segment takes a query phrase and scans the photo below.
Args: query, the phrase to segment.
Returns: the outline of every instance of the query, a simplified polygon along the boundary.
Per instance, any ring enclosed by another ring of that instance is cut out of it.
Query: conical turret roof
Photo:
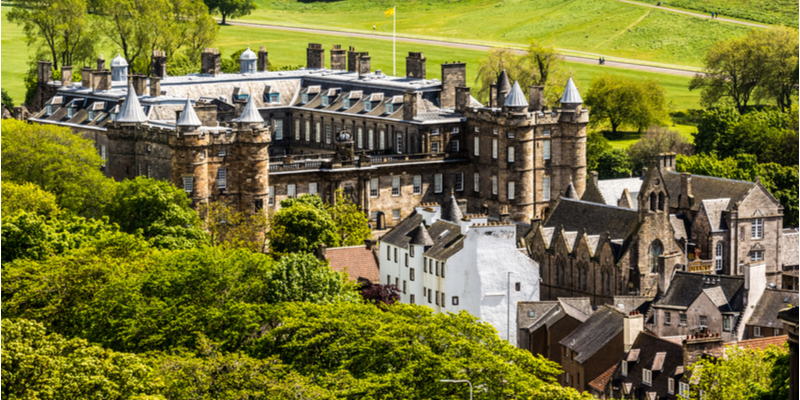
[[[564,197],[572,199],[579,199],[577,195],[577,193],[574,187],[572,182],[570,182],[567,189],[565,194]]]
[[[128,87],[127,96],[123,104],[117,117],[116,122],[125,123],[140,123],[147,122],[148,118],[145,114],[143,109],[139,102],[135,91],[131,82]]]
[[[463,214],[460,209],[458,205],[457,200],[451,192],[450,200],[444,204],[442,211],[441,219],[458,225],[463,218]]]
[[[409,244],[413,245],[432,246],[434,245],[434,243],[427,231],[423,223],[422,222],[415,230],[411,232],[411,239]]]
[[[202,124],[192,106],[191,100],[187,98],[185,106],[178,120],[177,121],[176,126],[183,127],[197,127],[202,125]]]
[[[248,101],[240,117],[234,120],[235,122],[246,123],[260,123],[265,121],[260,114],[254,101],[254,96],[248,96]]]
[[[579,104],[583,103],[583,101],[571,77],[570,77],[565,88],[564,92],[560,101],[563,104]]]
[[[500,74],[498,77],[498,92],[504,92],[508,93],[511,89],[511,85],[507,74],[505,70],[505,68]]]
[[[525,96],[518,82],[516,80],[510,93],[506,96],[504,104],[505,107],[528,107],[529,104],[525,97]]]

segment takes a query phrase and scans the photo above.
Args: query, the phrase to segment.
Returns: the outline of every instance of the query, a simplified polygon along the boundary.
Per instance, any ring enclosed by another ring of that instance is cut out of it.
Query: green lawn
[[[800,4],[797,0],[771,0],[767,1],[761,0],[661,0],[662,6],[689,10],[709,14],[713,11],[718,12],[721,17],[752,21],[770,24],[798,27],[798,8]],[[660,0],[636,0],[651,4],[657,4]]]
[[[546,41],[562,49],[643,61],[686,66],[699,66],[706,51],[716,40],[745,35],[751,28],[667,12],[611,0],[433,0],[419,1],[413,0],[401,3],[397,15],[397,32],[406,35],[445,38],[474,42],[516,44],[527,44],[533,39]],[[358,0],[346,0],[326,2],[300,2],[296,0],[257,0],[258,9],[241,21],[353,31],[372,31],[375,24],[377,33],[392,34],[392,20],[382,13],[396,3],[385,0],[366,2]]]
[[[268,49],[271,63],[276,66],[287,65],[305,65],[305,50],[309,42],[322,43],[325,49],[330,49],[333,44],[340,44],[346,47],[352,44],[360,51],[368,51],[372,59],[372,68],[391,74],[392,47],[390,41],[350,38],[338,36],[299,33],[237,26],[222,26],[217,44],[224,57],[248,45],[255,49],[263,45]],[[567,62],[566,67],[571,71],[580,89],[585,90],[594,77],[603,73],[609,73],[621,75],[631,79],[656,79],[666,88],[668,98],[676,108],[684,109],[697,108],[699,101],[699,92],[688,92],[689,77],[634,71],[601,66]],[[9,8],[3,6],[2,35],[2,76],[3,86],[18,103],[24,98],[24,85],[22,81],[28,56],[28,49],[20,29],[6,20],[5,15]],[[468,85],[474,86],[479,60],[485,56],[485,52],[436,46],[414,44],[398,42],[397,47],[397,73],[401,75],[405,73],[405,57],[409,51],[423,51],[427,59],[428,77],[440,79],[441,70],[439,64],[449,61],[459,60],[467,63],[467,73]],[[116,51],[112,45],[103,46],[102,52],[106,59],[111,59]],[[326,53],[327,64],[330,55]]]

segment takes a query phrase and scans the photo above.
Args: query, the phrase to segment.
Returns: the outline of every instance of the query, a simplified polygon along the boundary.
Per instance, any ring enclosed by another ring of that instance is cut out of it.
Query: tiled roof
[[[463,235],[461,235],[461,227],[442,220],[438,220],[431,226],[427,228],[427,233],[433,241],[433,245],[428,248],[423,255],[440,260],[446,260],[463,248]],[[412,239],[413,231],[420,226],[423,221],[422,215],[414,213],[384,235],[380,241],[403,248],[407,248]]]
[[[670,222],[673,227],[674,231],[674,236],[676,240],[684,239],[688,238],[687,232],[689,231],[691,225],[689,221],[684,214],[670,214]]]
[[[615,365],[610,368],[606,371],[590,382],[589,381],[589,386],[603,393],[607,384],[611,379],[617,367],[616,363]]]
[[[781,346],[788,341],[788,335],[780,335],[782,336],[777,336],[753,339],[738,341],[740,342],[733,342],[725,343],[725,347],[736,347],[748,349],[755,349],[762,350],[772,345]]]
[[[783,323],[778,317],[778,312],[790,305],[794,307],[798,306],[798,291],[791,291],[771,289],[766,289],[757,303],[753,312],[747,325],[776,328],[783,329]]]
[[[602,306],[583,323],[566,337],[559,342],[562,345],[569,348],[578,354],[574,361],[582,363],[589,359],[622,331],[624,318],[623,314],[607,306]]]
[[[360,278],[368,280],[373,283],[380,283],[380,276],[378,264],[372,251],[367,249],[366,246],[353,246],[351,247],[329,248],[326,251],[326,258],[329,262],[332,269],[338,272],[347,272],[349,280],[354,281]]]

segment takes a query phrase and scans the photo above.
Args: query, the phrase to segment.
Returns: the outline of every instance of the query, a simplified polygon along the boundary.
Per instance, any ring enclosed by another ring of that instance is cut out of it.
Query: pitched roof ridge
[[[605,207],[635,213],[639,211],[623,207],[615,206],[599,203],[578,199],[567,198],[562,196],[561,199],[590,205],[594,206]]]
[[[740,183],[751,184],[755,186],[756,182],[740,180],[727,178],[723,178],[705,175],[698,175],[692,174],[693,179],[697,177],[705,178],[710,179],[726,181]],[[679,175],[681,175],[681,172],[673,171],[664,171],[669,174]]]

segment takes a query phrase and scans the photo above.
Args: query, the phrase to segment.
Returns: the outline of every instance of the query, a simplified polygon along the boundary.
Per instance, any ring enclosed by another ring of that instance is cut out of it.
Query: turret
[[[249,47],[240,55],[239,59],[240,69],[240,73],[256,73],[256,64],[258,59],[257,55]]]
[[[116,82],[120,81],[124,82],[127,81],[128,71],[128,64],[126,60],[118,53],[116,57],[112,60],[111,64],[112,82]]]
[[[149,121],[143,109],[138,100],[136,92],[132,84],[129,84],[127,95],[125,100],[115,121],[123,125],[128,124],[139,124]]]

